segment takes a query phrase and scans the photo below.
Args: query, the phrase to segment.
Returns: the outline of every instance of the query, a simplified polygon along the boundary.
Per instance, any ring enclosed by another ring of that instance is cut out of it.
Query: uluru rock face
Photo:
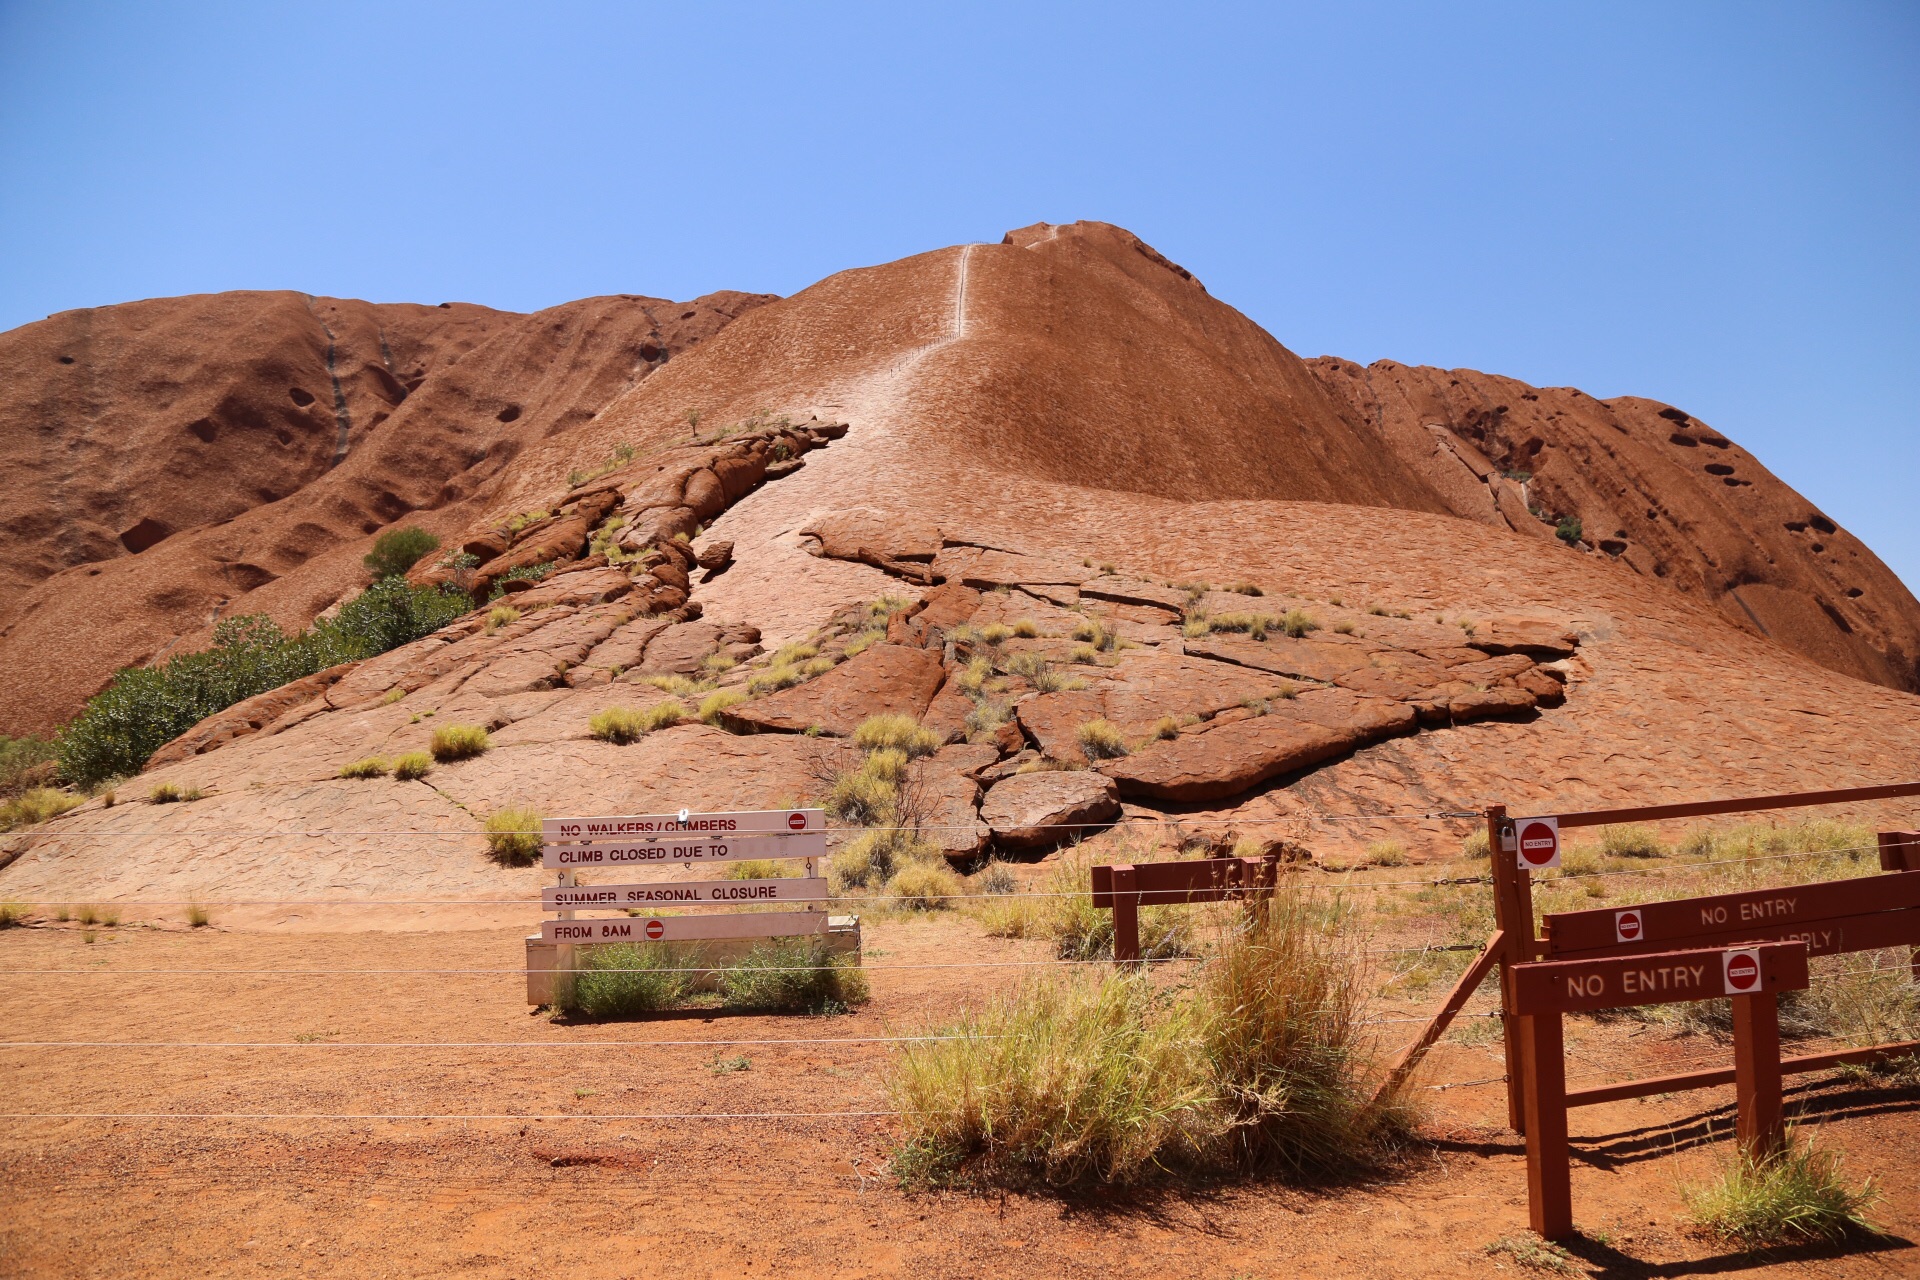
[[[0,603],[0,733],[44,732],[65,720],[120,667],[200,643],[217,617],[264,611],[294,629],[366,580],[358,562],[375,534],[397,522],[453,533],[469,518],[460,504],[486,488],[529,444],[579,426],[610,401],[767,298],[724,292],[687,303],[627,296],[587,299],[525,316],[462,304],[386,306],[284,293],[239,293],[154,301],[66,313],[0,336],[0,462],[10,479]]]
[[[1306,362],[1319,380],[1392,446],[1398,462],[1442,495],[1450,513],[1542,539],[1566,516],[1580,520],[1583,545],[1636,572],[1713,603],[1730,621],[1840,672],[1901,689],[1920,690],[1920,604],[1873,553],[1721,432],[1676,407],[1632,396],[1602,401],[1573,388],[1539,388],[1496,375],[1380,362],[1364,367],[1333,356]]]
[[[1828,589],[1784,550],[1733,597],[1760,619],[1735,617],[1706,569],[1762,554],[1797,500],[1729,442],[1649,406],[1510,396],[1541,415],[1524,436],[1475,425],[1470,402],[1367,401],[1350,373],[1301,361],[1126,231],[1075,223],[842,273],[782,301],[723,295],[678,309],[678,332],[643,300],[594,299],[515,320],[428,375],[346,458],[279,500],[41,580],[0,636],[0,702],[28,728],[58,721],[116,662],[201,638],[212,613],[262,609],[295,626],[357,586],[368,534],[404,518],[474,551],[486,580],[535,555],[555,571],[511,596],[517,619],[474,613],[430,636],[284,695],[234,707],[182,736],[140,781],[204,789],[207,800],[166,810],[94,801],[0,847],[0,887],[19,897],[275,888],[370,893],[430,879],[453,890],[533,878],[488,864],[477,823],[507,804],[551,815],[766,807],[820,795],[845,733],[872,711],[914,711],[947,745],[921,765],[936,838],[956,854],[1040,837],[1042,819],[1091,799],[1083,823],[1166,821],[1206,837],[1338,847],[1387,837],[1452,848],[1470,824],[1395,826],[1496,801],[1539,812],[1901,780],[1920,743],[1906,644],[1920,611],[1863,548],[1863,594],[1815,611],[1836,641],[1781,634],[1787,593]],[[494,749],[417,781],[339,779],[344,763],[417,750],[444,723],[485,725]],[[710,721],[662,728],[624,745],[593,737],[590,720],[608,707],[660,708]],[[1598,546],[1566,547],[1529,507],[1581,518]],[[325,859],[245,832],[330,830]],[[1648,493],[1646,530],[1616,514],[1628,470]],[[434,834],[401,859],[367,832]],[[673,358],[635,363],[647,342]]]

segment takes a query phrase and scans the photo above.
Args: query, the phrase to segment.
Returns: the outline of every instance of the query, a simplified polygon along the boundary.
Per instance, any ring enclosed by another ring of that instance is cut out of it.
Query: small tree
[[[376,581],[390,577],[404,575],[421,559],[439,547],[439,538],[416,525],[383,532],[376,540],[373,549],[363,559],[363,563]]]

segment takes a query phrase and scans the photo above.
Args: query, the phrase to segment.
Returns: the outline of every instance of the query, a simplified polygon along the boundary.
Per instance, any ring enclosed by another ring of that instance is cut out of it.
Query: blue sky
[[[1913,384],[1920,356],[1920,6],[1904,3],[1135,5],[121,4],[0,2],[0,329],[73,307],[228,288],[285,288],[379,300],[466,300],[523,311],[598,292],[688,296],[723,287],[790,293],[833,271],[1000,233],[1035,220],[1105,219],[1130,227],[1301,353],[1472,367],[1603,395],[1641,394],[1676,403],[1734,436],[1920,586],[1920,418]]]

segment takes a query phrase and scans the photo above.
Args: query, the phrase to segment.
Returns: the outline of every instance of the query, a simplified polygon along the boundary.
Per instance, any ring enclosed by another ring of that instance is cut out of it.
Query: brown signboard
[[[1662,952],[1645,955],[1520,964],[1512,967],[1513,1012],[1523,1016],[1554,1015],[1619,1007],[1691,1001],[1735,995],[1767,994],[1808,987],[1807,947],[1800,942],[1771,942],[1741,947]]]
[[[1621,955],[1623,947],[1648,950],[1746,940],[1804,939],[1815,955],[1903,944],[1920,925],[1920,870],[1852,879],[1601,909],[1549,914],[1543,918],[1547,953],[1558,958],[1597,952]],[[1875,927],[1864,918],[1891,911],[1915,916],[1905,929],[1894,919]]]
[[[1136,905],[1162,905],[1210,902],[1241,898],[1251,890],[1271,890],[1274,886],[1273,862],[1267,859],[1227,857],[1137,864],[1125,868],[1133,873]],[[1092,904],[1097,909],[1111,909],[1114,905],[1114,866],[1094,866],[1092,870]]]

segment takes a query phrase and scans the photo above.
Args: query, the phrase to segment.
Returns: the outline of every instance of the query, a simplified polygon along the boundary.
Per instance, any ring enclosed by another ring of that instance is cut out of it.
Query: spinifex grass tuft
[[[1694,1220],[1713,1231],[1748,1246],[1834,1241],[1875,1230],[1863,1213],[1880,1196],[1870,1179],[1854,1188],[1843,1178],[1839,1156],[1817,1147],[1811,1135],[1803,1141],[1791,1132],[1782,1150],[1758,1161],[1739,1151],[1712,1181],[1684,1190]]]
[[[908,1134],[894,1165],[911,1181],[942,1182],[966,1176],[1001,1183],[1127,1184],[1179,1169],[1204,1176],[1269,1170],[1300,1178],[1350,1173],[1377,1163],[1407,1128],[1398,1103],[1376,1108],[1369,1099],[1360,1045],[1360,969],[1327,910],[1303,894],[1282,892],[1270,903],[1264,924],[1233,928],[1191,984],[1159,995],[1147,975],[1103,974],[1038,981],[941,1030],[954,1039],[915,1043],[902,1051],[889,1085]]]
[[[819,1013],[840,1012],[868,1001],[869,991],[866,977],[850,958],[833,951],[818,938],[776,939],[755,947],[744,958],[717,971],[723,1002],[731,1008]]]
[[[530,865],[540,854],[542,841],[541,833],[542,815],[531,807],[509,807],[496,811],[487,818],[484,827],[490,855],[495,861],[508,866]]]
[[[668,1009],[683,1000],[691,991],[693,974],[687,971],[698,967],[697,958],[675,948],[635,944],[616,944],[577,949],[577,969],[564,1005],[594,1018],[622,1017]]]
[[[483,726],[455,724],[440,727],[433,732],[429,746],[429,752],[435,760],[443,763],[468,759],[484,754],[492,746],[487,732]]]

